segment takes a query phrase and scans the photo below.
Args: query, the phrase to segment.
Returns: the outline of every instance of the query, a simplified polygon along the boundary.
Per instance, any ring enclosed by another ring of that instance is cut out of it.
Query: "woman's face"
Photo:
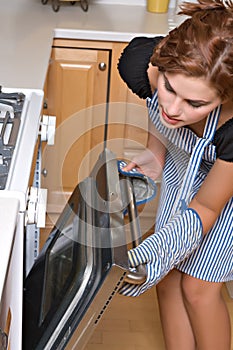
[[[157,80],[158,97],[160,112],[160,117],[163,124],[170,128],[176,128],[196,123],[206,118],[210,112],[220,104],[221,100],[214,89],[210,87],[204,78],[200,78],[188,77],[184,75],[165,72],[159,72],[158,81]]]

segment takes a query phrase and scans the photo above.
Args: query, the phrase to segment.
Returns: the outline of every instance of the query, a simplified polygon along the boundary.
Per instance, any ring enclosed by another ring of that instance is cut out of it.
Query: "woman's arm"
[[[202,185],[196,196],[191,202],[189,208],[180,214],[175,214],[166,224],[153,234],[145,239],[142,243],[128,252],[129,256],[130,266],[135,267],[142,264],[146,264],[147,272],[147,279],[145,283],[141,285],[134,285],[125,283],[120,292],[125,295],[135,296],[139,295],[149,288],[156,284],[172,269],[180,262],[190,255],[199,245],[204,234],[206,234],[213,225],[225,205],[233,195],[233,162],[228,162],[218,159],[217,160]]]
[[[162,172],[164,165],[165,161],[166,147],[166,140],[156,129],[154,125],[149,118],[148,125],[148,135],[147,146],[145,150],[138,155],[133,158],[131,162],[125,167],[124,171],[129,171],[133,168],[136,168],[140,172],[144,174],[154,180],[158,179]],[[158,72],[158,68],[153,66],[149,62],[149,66],[147,72],[152,93],[154,93],[157,86]]]
[[[158,132],[150,120],[149,121],[149,128],[147,145],[146,149],[134,157],[128,164],[124,169],[124,171],[129,171],[133,168],[135,168],[140,172],[154,180],[158,179],[162,172],[164,166],[165,160],[166,146],[166,142]]]
[[[197,212],[201,219],[203,227],[203,234],[206,234],[211,228],[214,224],[221,212],[225,205],[233,195],[233,162],[229,162],[219,159],[217,159],[215,163],[201,186],[198,192],[194,198],[190,203],[189,207],[192,208]]]
[[[158,68],[149,63],[149,59],[151,55],[156,42],[158,42],[163,38],[149,39],[149,43],[143,41],[143,46],[137,46],[138,50],[135,51],[135,45],[140,43],[142,39],[134,39],[123,53],[119,61],[118,68],[122,78],[127,83],[128,87],[140,97],[142,98],[148,97],[151,93],[153,94],[157,86],[158,72]],[[133,168],[136,167],[138,171],[155,180],[159,177],[164,166],[166,147],[165,139],[158,133],[150,120],[149,121],[149,127],[147,148],[138,155],[134,157],[124,169],[124,171],[129,171]],[[130,62],[131,53],[134,53],[134,63]],[[141,59],[136,59],[135,54],[140,53],[139,58]],[[142,83],[143,94],[139,91]],[[147,53],[144,58],[143,52]],[[138,49],[143,48],[142,52]]]

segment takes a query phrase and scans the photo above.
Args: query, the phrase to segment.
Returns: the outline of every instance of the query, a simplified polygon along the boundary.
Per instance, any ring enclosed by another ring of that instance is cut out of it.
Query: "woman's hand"
[[[129,296],[138,296],[156,284],[168,274],[176,265],[187,257],[197,248],[201,241],[203,232],[201,219],[194,209],[187,208],[182,214],[177,214],[165,225],[153,234],[145,239],[142,243],[128,252],[130,268],[134,268],[142,264],[146,265],[147,273],[147,278],[146,282],[140,285],[137,285],[129,283],[124,283],[119,292],[124,295]]]
[[[153,180],[157,180],[161,173],[163,168],[161,162],[156,156],[153,152],[148,149],[146,149],[143,151],[138,155],[133,158],[131,162],[129,162],[125,168],[122,170],[127,171],[129,171],[135,168],[141,173],[149,177]]]

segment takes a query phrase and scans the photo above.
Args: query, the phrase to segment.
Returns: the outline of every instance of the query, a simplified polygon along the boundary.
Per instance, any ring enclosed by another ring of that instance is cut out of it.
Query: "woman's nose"
[[[180,98],[176,96],[174,96],[174,97],[170,102],[170,103],[167,107],[167,111],[168,115],[172,117],[179,116],[181,113],[181,109],[182,111],[181,106],[182,108],[181,103],[182,102]]]

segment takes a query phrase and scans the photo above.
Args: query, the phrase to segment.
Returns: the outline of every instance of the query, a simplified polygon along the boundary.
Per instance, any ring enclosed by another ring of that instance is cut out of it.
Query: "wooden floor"
[[[115,297],[103,316],[87,345],[84,350],[165,350],[161,329],[158,310],[158,306],[155,291],[152,289],[139,297],[135,298],[131,298],[118,295]],[[228,306],[230,312],[232,327],[233,330],[233,299],[230,298],[224,285],[223,294]],[[233,334],[232,337],[232,346],[231,350],[233,350]]]

